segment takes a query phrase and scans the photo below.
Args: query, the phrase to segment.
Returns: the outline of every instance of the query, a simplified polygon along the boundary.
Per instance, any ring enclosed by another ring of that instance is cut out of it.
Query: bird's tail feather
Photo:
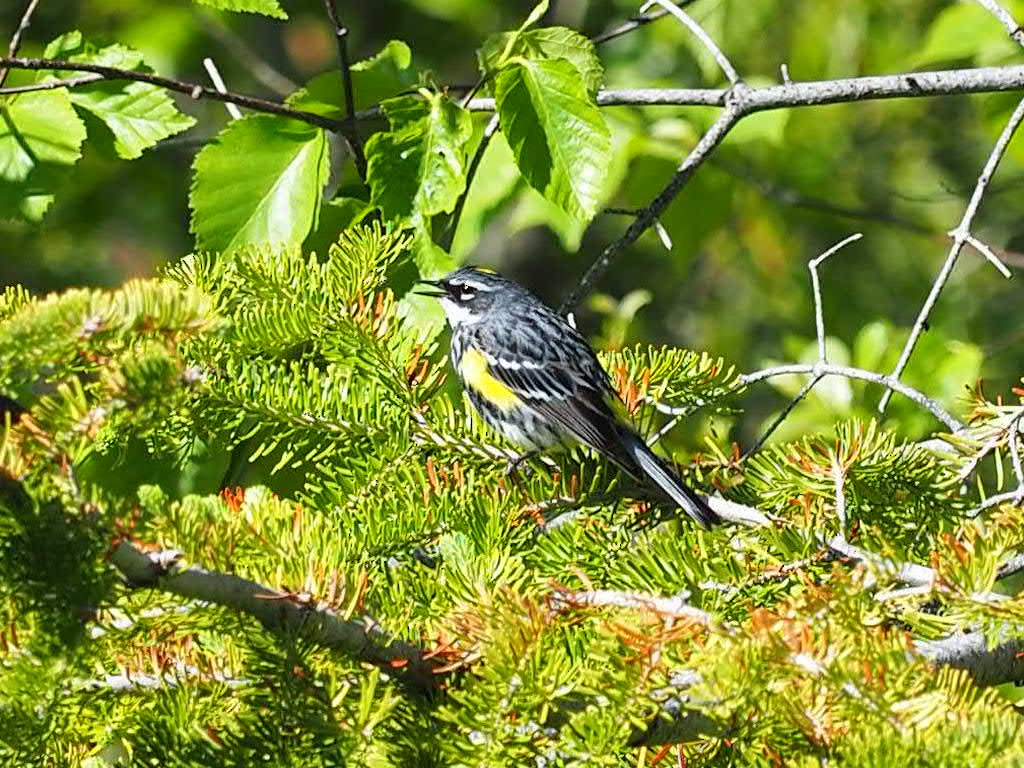
[[[637,467],[674,501],[693,519],[705,528],[709,528],[721,522],[720,516],[699,496],[691,489],[650,449],[639,435],[626,433],[623,437],[623,446]]]

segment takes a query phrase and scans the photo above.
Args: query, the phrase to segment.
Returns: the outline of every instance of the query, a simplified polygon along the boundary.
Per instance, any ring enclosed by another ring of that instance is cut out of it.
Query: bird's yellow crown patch
[[[521,398],[511,389],[492,375],[489,371],[489,365],[485,356],[478,349],[469,349],[462,356],[459,363],[459,372],[466,386],[471,388],[481,395],[484,399],[503,411],[508,411],[520,404]]]

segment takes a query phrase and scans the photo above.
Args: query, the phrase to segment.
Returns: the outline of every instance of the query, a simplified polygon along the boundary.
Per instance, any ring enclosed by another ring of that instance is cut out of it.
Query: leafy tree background
[[[1021,507],[986,503],[996,493],[1019,505],[1020,288],[967,248],[902,379],[968,424],[955,433],[900,395],[879,415],[880,387],[836,376],[819,382],[752,459],[739,460],[807,379],[790,375],[742,389],[736,373],[819,356],[808,261],[854,231],[865,235],[819,267],[829,361],[885,373],[892,368],[992,146],[1020,99],[1019,91],[802,107],[745,116],[659,219],[671,247],[652,229],[621,254],[575,314],[649,432],[666,420],[642,395],[698,410],[660,441],[704,490],[719,490],[758,525],[700,534],[643,503],[608,470],[580,453],[514,481],[503,474],[503,446],[464,418],[457,390],[446,378],[436,307],[402,298],[414,279],[468,261],[495,266],[557,306],[603,250],[662,188],[719,111],[710,107],[603,107],[581,151],[599,157],[596,190],[560,207],[529,186],[527,165],[498,138],[482,158],[448,255],[437,244],[489,116],[455,106],[484,70],[505,68],[480,94],[512,99],[529,63],[585,101],[602,88],[727,87],[708,49],[670,17],[596,46],[604,77],[588,57],[504,62],[501,32],[520,29],[533,3],[389,1],[341,4],[358,110],[410,91],[358,126],[369,163],[369,191],[339,139],[265,115],[232,122],[222,103],[175,94],[162,119],[168,137],[127,150],[77,101],[88,135],[80,159],[41,178],[53,202],[26,215],[18,183],[2,187],[0,278],[37,296],[83,287],[45,300],[10,288],[0,307],[0,391],[31,409],[29,422],[13,410],[4,437],[4,673],[0,744],[11,764],[109,764],[175,760],[183,764],[407,765],[716,764],[940,764],[1020,761],[1018,713]],[[110,45],[130,46],[154,72],[207,85],[202,57],[212,56],[229,89],[339,118],[345,116],[334,37],[321,2],[131,3],[122,0],[42,0],[20,50],[21,56],[88,57]],[[702,0],[685,6],[752,86],[793,81],[1020,63],[1024,53],[982,3],[756,2]],[[1011,141],[972,230],[1015,273],[1024,263],[1020,209],[1024,143]],[[246,202],[291,146],[319,201],[274,200],[244,227],[220,210]],[[594,38],[638,12],[626,2],[556,2],[536,16],[537,29],[566,28]],[[429,129],[443,150],[432,188],[407,197],[399,160]],[[944,662],[942,641],[962,632],[1010,655],[990,675],[977,664]],[[280,613],[243,598],[244,584],[205,579],[192,565],[280,590]],[[53,73],[12,69],[5,86],[25,86]],[[6,5],[0,31],[14,30],[25,8]],[[209,583],[223,586],[221,607],[201,604]],[[384,628],[379,638],[361,622],[365,612]]]

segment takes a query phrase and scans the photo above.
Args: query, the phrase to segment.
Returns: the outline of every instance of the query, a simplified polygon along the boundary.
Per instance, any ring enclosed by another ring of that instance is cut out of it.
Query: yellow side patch
[[[469,349],[462,355],[459,365],[459,372],[466,385],[476,391],[486,400],[503,411],[508,411],[521,403],[521,399],[514,391],[490,374],[488,370],[488,362],[482,353],[476,349]]]

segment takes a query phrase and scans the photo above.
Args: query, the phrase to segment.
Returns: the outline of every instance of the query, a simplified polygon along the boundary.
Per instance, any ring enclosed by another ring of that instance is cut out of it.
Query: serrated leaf
[[[287,15],[276,0],[194,0],[199,4],[220,10],[255,13],[279,19],[288,19]]]
[[[371,189],[371,202],[380,207],[387,218],[398,221],[418,221],[423,218],[451,211],[465,186],[466,176],[466,146],[473,132],[470,114],[443,96],[422,91],[423,100],[405,97],[384,102],[384,108],[393,130],[376,134],[365,144],[368,167],[367,181]]]
[[[497,67],[502,67],[512,54],[512,50],[517,39],[530,27],[537,23],[548,10],[549,6],[548,0],[541,0],[531,11],[528,16],[517,30],[512,33],[507,41],[504,50],[502,48],[496,64]]]
[[[144,150],[164,139],[191,128],[195,123],[194,119],[178,110],[165,90],[152,85],[136,82],[121,86],[106,83],[80,87],[69,93],[73,104],[92,113],[102,120],[114,136],[114,146],[118,156],[127,159],[134,159],[140,156]]]
[[[357,110],[375,105],[408,89],[416,83],[416,72],[411,66],[411,51],[404,42],[391,39],[376,56],[354,63],[351,68],[353,94]],[[345,118],[341,77],[336,68],[313,78],[287,99],[287,103],[294,108],[312,112],[334,119]]]
[[[177,109],[167,91],[156,86],[138,82],[99,82],[78,87],[69,91],[69,98],[74,105],[97,116],[113,134],[115,151],[122,158],[133,159],[163,139],[186,130],[195,124],[195,120]],[[46,57],[98,64],[132,70],[149,71],[144,65],[142,54],[126,46],[114,45],[99,49],[84,40],[80,32],[73,31],[59,37],[46,46]],[[57,79],[75,74],[70,72],[54,72],[46,74],[43,79]]]
[[[53,201],[53,192],[67,168],[81,157],[81,145],[86,135],[85,126],[75,113],[64,90],[21,94],[0,102],[0,215],[4,218],[19,218],[39,222]]]
[[[72,165],[81,157],[80,147],[86,136],[85,127],[72,108],[67,93],[63,91],[32,92],[15,96],[0,105],[0,179],[12,182],[24,182],[39,163],[53,163],[61,165]]]
[[[518,56],[529,60],[564,59],[570,62],[579,72],[589,92],[595,94],[603,83],[604,70],[592,41],[575,31],[565,27],[547,27],[519,33],[507,32],[489,36],[478,53],[481,71],[486,75],[494,76],[501,65],[504,52],[509,49],[511,56]]]
[[[228,251],[250,244],[288,245],[301,243],[316,221],[323,189],[329,176],[328,147],[323,130],[278,116],[256,115],[233,122],[196,156],[190,202],[192,211],[191,230],[197,237],[197,248],[218,251]]]
[[[611,148],[610,135],[604,119],[584,84],[581,75],[571,63],[562,59],[533,61],[521,58],[515,59],[497,75],[495,96],[502,129],[513,151],[517,165],[528,183],[574,218],[587,221],[594,216],[599,206],[603,176]]]

